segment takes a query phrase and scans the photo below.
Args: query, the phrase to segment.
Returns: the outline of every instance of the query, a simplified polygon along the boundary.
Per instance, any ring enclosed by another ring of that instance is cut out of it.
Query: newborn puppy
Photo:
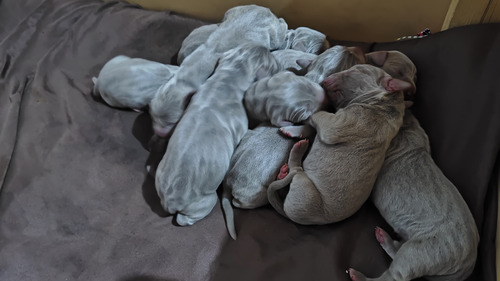
[[[234,218],[231,203],[236,207],[246,209],[254,209],[268,204],[267,193],[267,186],[277,177],[279,168],[286,162],[289,152],[295,141],[280,134],[277,128],[267,123],[262,123],[254,129],[247,132],[242,139],[234,152],[232,156],[229,170],[224,179],[223,184],[223,190],[222,203],[224,210],[228,230],[232,238],[236,240],[236,231],[234,225]]]
[[[209,25],[204,25],[197,28],[192,31],[183,41],[179,50],[177,58],[177,62],[180,66],[185,58],[193,52],[200,46],[205,43],[210,35],[218,28],[218,24],[207,24]]]
[[[272,125],[279,127],[292,125],[294,123],[298,123],[307,119],[315,112],[322,108],[325,108],[328,102],[325,92],[321,86],[302,76],[298,76],[289,71],[282,71],[270,77],[262,79],[252,84],[250,88],[245,92],[244,103],[249,118],[260,121],[270,121]]]
[[[182,118],[170,138],[165,155],[160,162],[156,174],[156,186],[163,208],[170,214],[177,214],[176,220],[179,225],[191,225],[208,215],[216,203],[217,197],[216,190],[223,180],[229,168],[231,157],[236,147],[248,129],[248,120],[242,101],[244,93],[256,79],[275,73],[278,68],[277,62],[266,47],[247,43],[225,53],[221,59],[213,75],[204,83],[193,97]]]
[[[477,227],[468,206],[454,185],[445,176],[432,159],[427,135],[411,112],[406,110],[403,125],[397,135],[392,141],[372,192],[371,199],[382,215],[389,224],[403,240],[395,241],[381,228],[375,228],[375,236],[382,247],[393,260],[389,268],[378,278],[367,278],[361,273],[353,269],[348,270],[351,279],[355,281],[372,280],[382,281],[389,280],[411,280],[421,277],[427,277],[431,280],[465,280],[472,272],[476,261],[479,238]]]
[[[272,52],[273,56],[275,57],[278,62],[280,66],[280,70],[288,70],[297,72],[297,71],[301,70],[302,66],[301,66],[296,62],[302,60],[311,61],[316,59],[317,55],[310,53],[308,53],[301,51],[290,49],[285,49],[283,50],[277,50]]]
[[[211,33],[206,42],[185,58],[176,74],[167,83],[160,87],[150,104],[150,113],[153,120],[153,129],[158,136],[164,137],[169,135],[172,129],[182,116],[188,97],[194,93],[207,79],[213,72],[219,58],[224,52],[235,48],[245,43],[251,43],[265,47],[269,50],[276,49],[283,44],[288,27],[285,21],[276,17],[268,8],[252,5],[233,7],[226,12],[223,20],[215,30]]]
[[[324,52],[320,54],[313,60],[298,60],[297,62],[301,67],[306,69],[305,77],[316,83],[321,83],[328,75],[347,69],[351,66],[357,64],[365,63],[365,59],[360,48],[354,47],[348,47],[337,45],[328,49]]]
[[[93,94],[102,98],[109,106],[120,108],[130,108],[136,110],[146,107],[153,98],[158,88],[172,77],[177,70],[178,66],[164,64],[139,58],[132,58],[121,55],[115,57],[107,62],[101,70],[97,78],[93,77],[94,88],[93,89]]]
[[[295,144],[290,153],[288,164],[288,174],[282,179],[271,183],[268,189],[268,199],[272,206],[281,214],[299,224],[326,224],[340,221],[354,214],[368,198],[384,159],[386,150],[402,124],[404,111],[403,90],[412,87],[409,83],[393,78],[382,70],[371,65],[362,64],[354,66],[347,70],[331,75],[324,84],[325,90],[334,97],[336,113],[321,111],[313,114],[308,123],[318,131],[314,142],[302,165],[302,159],[308,147],[308,140],[302,140]],[[284,200],[276,193],[281,189],[290,186],[289,191]]]
[[[330,47],[328,41],[323,33],[307,27],[299,27],[295,29],[290,29],[287,31],[285,40],[283,44],[279,49],[291,49],[314,54],[319,54],[323,52]]]

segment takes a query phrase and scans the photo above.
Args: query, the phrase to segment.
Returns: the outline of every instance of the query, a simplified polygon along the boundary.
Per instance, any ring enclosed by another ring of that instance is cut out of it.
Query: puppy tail
[[[100,95],[97,88],[97,81],[98,81],[97,77],[92,77],[93,87],[91,93],[91,94],[94,98],[98,98]]]
[[[274,181],[270,184],[267,190],[267,194],[268,200],[271,205],[278,213],[287,218],[289,218],[285,212],[284,209],[284,199],[280,196],[279,191],[289,185],[293,178],[296,173],[295,171],[291,171],[287,176],[282,179]]]
[[[233,240],[236,240],[237,236],[235,228],[234,219],[234,214],[233,209],[231,203],[231,190],[227,188],[224,188],[221,201],[222,206],[224,213],[226,224],[227,229],[229,233],[229,234]]]

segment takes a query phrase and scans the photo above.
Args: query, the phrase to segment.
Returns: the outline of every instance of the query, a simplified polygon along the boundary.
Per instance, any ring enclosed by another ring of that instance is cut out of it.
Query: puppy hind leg
[[[287,176],[289,172],[289,168],[287,164],[285,163],[280,169],[280,170],[277,176],[277,180],[279,180],[283,179]]]
[[[269,202],[276,211],[284,217],[288,217],[284,210],[284,201],[279,194],[278,191],[288,186],[293,179],[297,172],[302,170],[302,158],[306,151],[308,147],[308,140],[302,140],[296,143],[295,143],[291,150],[288,161],[288,164],[283,165],[280,170],[280,174],[278,175],[278,179],[270,184],[267,190],[267,196]]]
[[[442,268],[442,265],[439,257],[433,254],[438,250],[434,249],[429,249],[429,245],[426,239],[411,239],[401,244],[399,249],[395,254],[392,262],[389,267],[380,277],[372,279],[350,279],[357,281],[367,280],[382,281],[409,281],[424,276],[430,276],[437,275]],[[354,276],[359,276],[354,270],[353,271]]]
[[[376,226],[375,231],[375,235],[377,240],[388,255],[392,258],[394,258],[394,257],[401,246],[401,242],[392,239],[388,233],[381,228]]]
[[[352,281],[363,281],[370,280],[372,279],[367,279],[362,273],[351,268],[346,271],[346,272],[349,276]]]

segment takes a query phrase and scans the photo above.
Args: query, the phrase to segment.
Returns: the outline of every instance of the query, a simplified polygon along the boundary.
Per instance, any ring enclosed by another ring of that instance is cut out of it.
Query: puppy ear
[[[354,57],[356,61],[357,62],[355,63],[362,64],[366,63],[366,59],[361,48],[356,46],[352,46],[354,47],[347,47],[347,49]]]
[[[388,56],[388,52],[386,51],[378,51],[374,52],[368,53],[365,55],[367,63],[372,64],[379,67],[383,66],[386,61]]]
[[[304,59],[298,59],[296,62],[299,66],[303,68],[307,68],[312,62],[312,60]]]
[[[381,81],[382,86],[389,92],[392,93],[401,91],[405,91],[411,88],[412,88],[412,84],[408,82],[399,79],[393,78],[389,76],[385,76]]]
[[[271,74],[269,68],[262,66],[257,70],[255,76],[256,74],[255,81],[257,81],[263,78],[271,76]]]
[[[304,52],[308,51],[307,50],[307,49],[303,42],[298,42],[298,43],[292,46],[292,49]]]

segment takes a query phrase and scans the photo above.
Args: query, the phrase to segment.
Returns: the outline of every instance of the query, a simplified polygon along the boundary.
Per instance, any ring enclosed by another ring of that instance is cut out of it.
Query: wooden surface
[[[289,0],[259,1],[233,0],[209,0],[205,1],[185,0],[130,0],[129,2],[139,4],[144,8],[156,10],[171,10],[183,14],[211,21],[217,22],[221,20],[225,11],[234,6],[254,3],[263,6],[269,7],[276,15],[285,19],[291,28],[295,28],[299,26],[307,26],[318,30],[337,40],[370,41],[392,41],[402,36],[415,35],[426,28],[430,28],[434,33],[442,28],[443,22],[449,8],[451,0],[435,1],[431,0],[411,1],[388,0],[380,1],[352,0],[348,1],[338,0],[313,0],[307,1]]]

